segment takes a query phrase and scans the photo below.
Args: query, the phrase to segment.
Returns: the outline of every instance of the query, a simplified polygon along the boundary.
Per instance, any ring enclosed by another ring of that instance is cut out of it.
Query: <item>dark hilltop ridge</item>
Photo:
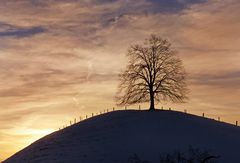
[[[149,111],[123,110],[125,111],[115,111],[96,116],[82,121],[64,129],[57,131],[38,140],[22,150],[18,152],[3,162],[4,163],[80,163],[129,163],[129,157],[136,154],[143,159],[153,163],[158,163],[160,153],[170,153],[174,151],[184,151],[190,146],[209,151],[221,157],[216,162],[225,163],[240,163],[240,127],[206,118],[175,111],[157,111],[153,112]]]

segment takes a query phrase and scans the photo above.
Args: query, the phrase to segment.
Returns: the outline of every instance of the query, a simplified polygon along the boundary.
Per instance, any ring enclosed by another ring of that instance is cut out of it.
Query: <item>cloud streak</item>
[[[0,29],[4,28],[6,29],[0,32],[0,37],[18,37],[16,38],[28,37],[38,34],[45,32],[45,29],[41,27],[35,27],[25,28],[15,27],[11,25],[5,24],[1,24],[3,25],[0,25]],[[1,28],[1,26],[2,26],[4,27]]]
[[[170,40],[182,59],[189,75],[189,85],[191,90],[189,103],[175,106],[179,108],[191,108],[191,112],[196,113],[207,112],[213,115],[223,115],[226,121],[232,122],[240,118],[238,114],[240,90],[238,85],[240,69],[239,65],[240,55],[239,42],[239,27],[240,3],[236,0],[225,1],[211,0],[174,0],[170,1],[142,0],[137,1],[131,0],[104,0],[100,1],[92,0],[81,1],[75,0],[48,0],[44,1],[36,0],[1,0],[0,5],[0,101],[1,106],[0,111],[1,120],[0,135],[5,138],[0,141],[6,143],[10,140],[3,133],[12,133],[11,139],[16,138],[19,132],[13,125],[21,124],[20,128],[30,128],[37,129],[58,128],[72,117],[98,111],[103,108],[111,107],[115,104],[113,98],[115,94],[119,72],[124,69],[127,59],[124,55],[131,44],[140,43],[151,34],[154,33]],[[12,143],[4,146],[13,149],[3,156],[5,157],[17,151]],[[40,121],[43,117],[47,122],[41,122],[37,126],[36,121]],[[21,141],[19,148],[24,146]]]

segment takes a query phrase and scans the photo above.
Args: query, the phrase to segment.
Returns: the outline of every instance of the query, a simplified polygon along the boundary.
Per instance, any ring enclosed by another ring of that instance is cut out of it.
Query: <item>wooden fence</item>
[[[77,118],[73,118],[75,119],[69,121],[69,125],[67,124],[68,125],[64,125],[60,128],[58,129],[60,130],[70,126],[77,123],[92,117],[103,114],[114,111],[119,110],[126,110],[128,109],[126,105],[124,108],[125,109],[117,109],[114,107],[111,109],[105,109],[105,110],[89,114],[92,116],[84,115],[86,116],[80,116],[79,117],[77,121]],[[167,110],[171,111],[175,109],[170,108],[172,107],[166,108],[164,108],[163,106],[159,109],[162,110]],[[183,111],[183,113],[190,114],[185,108]],[[202,113],[202,117],[208,118],[205,113]],[[135,109],[136,110],[141,110],[141,104],[140,106],[139,104],[138,109]],[[220,117],[217,117],[217,121],[221,121]],[[238,126],[238,121],[237,122],[236,120],[235,125]],[[84,119],[83,117],[84,117],[86,118]],[[134,110],[134,109],[130,109],[133,110]],[[178,111],[180,110],[175,110]]]

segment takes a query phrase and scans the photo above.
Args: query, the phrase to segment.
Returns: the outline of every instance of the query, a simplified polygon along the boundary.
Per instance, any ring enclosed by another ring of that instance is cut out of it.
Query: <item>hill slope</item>
[[[88,119],[64,129],[53,133],[40,139],[3,162],[6,163],[19,163],[31,162],[38,163],[42,162],[47,163],[61,162],[72,163],[76,162],[83,163],[112,163],[116,162],[121,163],[127,163],[128,158],[135,153],[145,160],[149,160],[153,163],[158,161],[160,152],[172,152],[175,150],[184,150],[190,145],[205,150],[210,150],[221,156],[219,162],[235,163],[240,162],[240,128],[232,125],[196,116],[173,111],[162,111],[154,112],[129,110],[127,111],[116,111],[98,116]]]

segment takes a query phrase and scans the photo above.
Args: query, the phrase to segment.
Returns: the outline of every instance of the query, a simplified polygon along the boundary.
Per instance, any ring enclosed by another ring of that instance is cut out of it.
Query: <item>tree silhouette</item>
[[[154,104],[156,100],[158,102],[163,101],[182,102],[186,99],[187,87],[185,80],[186,78],[186,74],[181,60],[177,57],[176,52],[172,50],[170,42],[155,35],[151,35],[151,37],[145,41],[144,45],[134,45],[129,48],[127,55],[129,61],[125,71],[120,74],[120,83],[118,89],[116,98],[117,100],[117,104],[121,106],[126,105],[144,102],[150,102],[150,110],[155,110]]]
[[[219,155],[214,155],[210,153],[210,152],[206,150],[202,150],[198,148],[195,148],[191,146],[190,145],[187,151],[175,151],[172,153],[160,154],[159,161],[158,163],[213,163],[217,162],[220,157]],[[151,163],[147,161],[143,161],[136,153],[128,158],[128,162],[131,163]]]

